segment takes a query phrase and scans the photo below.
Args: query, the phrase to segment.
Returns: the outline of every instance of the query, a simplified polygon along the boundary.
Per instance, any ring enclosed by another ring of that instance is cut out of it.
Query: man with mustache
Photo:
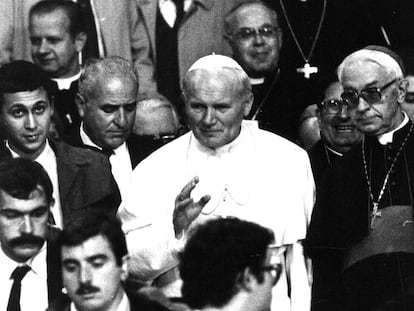
[[[51,210],[55,225],[61,228],[69,222],[90,212],[104,213],[114,215],[120,200],[119,191],[112,176],[109,164],[106,157],[95,151],[72,147],[63,142],[48,138],[52,115],[54,110],[54,103],[49,91],[50,81],[43,71],[35,64],[24,61],[16,61],[3,65],[0,69],[0,121],[6,132],[6,141],[0,143],[0,159],[15,157],[23,157],[40,163],[48,173],[53,185],[53,196],[55,203]],[[100,204],[100,209],[93,208],[97,202],[104,202],[105,209]]]
[[[307,103],[301,100],[299,107],[293,100],[294,86],[289,84],[287,76],[280,69],[279,62],[283,39],[283,32],[279,22],[279,15],[266,3],[259,1],[249,1],[236,7],[225,16],[225,36],[232,49],[234,59],[241,65],[248,75],[251,83],[254,99],[251,112],[244,118],[258,122],[260,128],[271,131],[293,141],[296,137],[299,116]]]
[[[55,301],[48,310],[59,311],[73,310],[82,311],[93,311],[97,310],[104,311],[161,311],[168,310],[155,302],[151,301],[132,291],[125,284],[128,275],[127,271],[129,258],[125,238],[119,220],[113,218],[107,219],[99,217],[87,217],[65,228],[59,238],[58,242],[60,255],[63,284],[69,299],[65,298]]]
[[[138,90],[138,75],[132,65],[125,59],[118,57],[110,57],[99,59],[90,59],[86,64],[79,81],[79,91],[76,97],[76,101],[79,113],[83,122],[67,140],[71,145],[82,147],[91,147],[101,151],[109,157],[113,175],[123,196],[126,188],[129,183],[133,169],[142,158],[140,152],[140,140],[131,133],[135,118]]]
[[[1,246],[0,257],[0,287],[3,291],[0,295],[0,309],[11,311],[19,310],[23,311],[36,310],[43,310],[59,295],[61,288],[61,278],[59,272],[59,261],[57,255],[57,250],[53,242],[53,237],[57,234],[48,224],[50,208],[55,203],[52,194],[52,184],[46,172],[40,164],[24,158],[15,158],[0,161],[0,242]]]
[[[407,82],[404,78],[404,69],[401,59],[393,52],[387,48],[379,46],[369,46],[351,54],[345,58],[338,68],[338,78],[344,90],[341,96],[355,112],[355,120],[359,129],[365,134],[365,138],[346,154],[339,165],[334,165],[317,195],[317,199],[308,235],[308,243],[311,254],[326,255],[333,249],[341,252],[342,256],[339,261],[341,290],[339,297],[339,307],[348,310],[376,310],[385,307],[389,301],[413,292],[414,288],[413,205],[414,143],[413,124],[401,107],[406,93]]]

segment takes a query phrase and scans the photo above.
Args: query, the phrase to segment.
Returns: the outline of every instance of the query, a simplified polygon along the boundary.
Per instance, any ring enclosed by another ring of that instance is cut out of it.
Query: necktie
[[[87,41],[82,51],[82,63],[84,64],[87,59],[92,58],[99,58],[99,52],[97,32],[94,16],[90,0],[77,0],[78,4],[80,5],[82,9],[87,37]]]
[[[16,268],[12,273],[10,278],[14,280],[10,293],[7,309],[7,311],[19,311],[21,310],[20,305],[21,283],[21,281],[27,273],[31,268],[27,265],[23,265]]]

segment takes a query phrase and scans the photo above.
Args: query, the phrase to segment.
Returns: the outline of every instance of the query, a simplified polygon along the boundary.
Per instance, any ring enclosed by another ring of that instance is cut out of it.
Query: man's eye
[[[57,38],[49,38],[48,41],[50,44],[56,44],[60,42],[61,40]]]
[[[45,207],[46,208],[41,208],[34,211],[30,213],[31,217],[37,218],[41,218],[41,217],[45,216],[45,215],[47,212],[47,208]]]
[[[39,38],[30,38],[31,44],[35,46],[39,46],[41,43],[41,39]]]
[[[191,107],[192,110],[196,112],[200,112],[204,110],[204,106],[197,104],[192,104]]]
[[[103,111],[106,113],[111,113],[115,112],[118,108],[118,106],[106,105],[108,106],[102,106],[101,109]]]
[[[34,113],[37,114],[43,114],[45,112],[46,108],[46,106],[44,105],[38,105],[40,106],[36,106],[34,109]]]
[[[11,220],[19,218],[21,215],[20,213],[13,211],[8,210],[4,210],[0,212],[2,216],[4,216],[6,218]]]
[[[15,109],[11,110],[11,115],[16,118],[22,117],[24,114],[24,110],[22,109]]]
[[[218,106],[217,105],[216,110],[222,113],[226,112],[231,107],[225,106]]]
[[[136,107],[136,103],[132,103],[130,104],[124,105],[124,109],[128,112],[132,112],[134,111]]]
[[[92,261],[91,265],[95,268],[102,268],[100,267],[104,266],[105,262],[103,259],[98,259],[93,261]]]
[[[77,265],[75,264],[68,263],[64,263],[63,265],[63,269],[68,272],[75,272],[77,268]]]

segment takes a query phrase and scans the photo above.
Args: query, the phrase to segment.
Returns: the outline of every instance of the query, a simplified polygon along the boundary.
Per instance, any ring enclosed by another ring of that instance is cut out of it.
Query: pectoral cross
[[[318,68],[310,65],[307,61],[304,66],[301,68],[297,68],[297,72],[299,73],[303,73],[305,78],[308,79],[309,79],[311,74],[316,73],[318,72]]]
[[[373,230],[375,226],[375,219],[378,218],[376,217],[381,218],[382,214],[379,210],[378,212],[378,204],[377,202],[373,202],[373,209],[371,213],[371,216],[370,229]]]

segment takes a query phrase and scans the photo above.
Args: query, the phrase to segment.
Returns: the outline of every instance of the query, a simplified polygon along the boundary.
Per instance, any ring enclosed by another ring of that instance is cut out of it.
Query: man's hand
[[[197,218],[206,204],[210,201],[210,195],[206,195],[200,198],[199,202],[195,202],[190,196],[191,192],[195,187],[199,180],[198,177],[193,177],[184,187],[176,198],[175,203],[175,207],[173,215],[173,223],[174,227],[175,235],[177,239],[181,238],[183,233],[187,231],[193,220]]]

